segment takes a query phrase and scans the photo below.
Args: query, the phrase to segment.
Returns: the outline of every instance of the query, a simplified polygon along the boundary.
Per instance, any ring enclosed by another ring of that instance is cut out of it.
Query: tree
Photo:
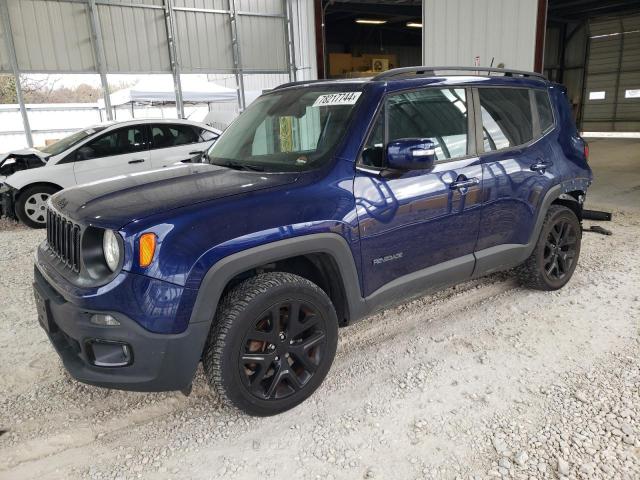
[[[10,104],[17,103],[17,100],[15,79],[13,75],[0,75],[0,104]]]
[[[57,83],[62,79],[58,76],[38,76],[20,75],[20,82],[25,103],[93,103],[102,97],[103,93],[101,88],[86,84],[81,84],[74,87],[56,87]],[[14,75],[0,75],[0,104],[13,104],[17,103],[16,86]],[[120,84],[116,86],[110,85],[110,92],[129,85]]]

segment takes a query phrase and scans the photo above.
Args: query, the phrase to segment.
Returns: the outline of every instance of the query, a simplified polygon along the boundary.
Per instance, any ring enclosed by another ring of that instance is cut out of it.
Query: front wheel
[[[319,387],[331,366],[337,346],[338,324],[335,309],[325,292],[312,282],[293,274],[281,272],[272,272],[257,275],[237,285],[225,296],[219,308],[204,351],[203,366],[209,384],[214,387],[226,402],[249,414],[261,416],[273,415],[292,408],[305,400]]]
[[[36,185],[26,189],[20,193],[16,202],[15,209],[16,215],[21,222],[31,228],[44,228],[46,225],[46,209],[48,198],[59,190],[53,186],[43,185]]]
[[[571,278],[575,270],[579,257],[581,245],[581,225],[575,213],[570,209],[561,205],[552,205],[547,212],[538,241],[531,255],[517,270],[518,275],[523,285],[540,290],[556,290],[562,288]]]

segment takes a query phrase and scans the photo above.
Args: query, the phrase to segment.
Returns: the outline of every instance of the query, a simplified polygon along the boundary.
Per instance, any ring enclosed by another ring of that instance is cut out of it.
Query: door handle
[[[538,161],[530,166],[530,170],[540,172],[541,174],[545,172],[547,168],[548,168],[553,165],[553,163],[549,161],[545,161],[539,160]]]
[[[134,159],[136,160],[132,160],[128,162],[128,164],[132,164],[143,163],[146,161],[143,159]]]
[[[475,177],[468,179],[464,178],[460,180],[453,181],[450,185],[450,189],[455,190],[467,188],[471,187],[475,185],[478,185],[480,181],[477,177]]]
[[[198,151],[193,151],[189,152],[189,155],[196,155],[204,153],[204,151],[202,150]]]

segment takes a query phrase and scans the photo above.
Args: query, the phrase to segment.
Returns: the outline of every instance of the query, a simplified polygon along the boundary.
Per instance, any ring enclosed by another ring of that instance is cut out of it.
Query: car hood
[[[0,183],[4,183],[5,179],[17,172],[33,168],[37,168],[45,166],[49,155],[32,148],[24,149],[11,151],[6,153],[0,154]]]
[[[64,190],[52,197],[51,201],[56,210],[69,218],[84,224],[110,228],[120,228],[133,221],[181,207],[224,197],[241,194],[295,182],[298,175],[273,173],[240,171],[207,164],[181,164],[171,167],[115,177],[77,186]]]
[[[49,155],[34,148],[27,148],[23,149],[19,149],[0,154],[0,166],[4,163],[7,158],[12,157],[24,157],[35,156],[39,158],[44,161],[51,155]]]

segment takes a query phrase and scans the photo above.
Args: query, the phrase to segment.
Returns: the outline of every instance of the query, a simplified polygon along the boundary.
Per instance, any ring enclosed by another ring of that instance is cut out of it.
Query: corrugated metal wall
[[[232,36],[229,14],[224,12],[228,9],[228,0],[174,0],[174,6],[180,8],[202,9],[197,11],[181,10],[176,10],[177,39],[178,51],[183,72],[199,73],[214,70],[225,71],[223,70],[233,71],[234,65],[232,51]]]
[[[529,70],[534,69],[535,38],[538,0],[424,0],[423,9],[423,35],[424,39],[423,54],[423,64],[428,65],[447,65],[474,66],[474,57],[480,57],[480,65],[489,66],[493,57],[495,67],[502,62],[506,68]]]
[[[125,1],[95,0],[97,7],[108,73],[164,73],[171,72],[167,31],[165,20],[165,4],[173,5],[178,62],[183,73],[235,72],[232,43],[231,14],[234,4],[237,14],[238,38],[242,71],[289,72],[285,0],[129,0]],[[63,73],[98,72],[91,29],[88,0],[0,0],[7,2],[20,72]],[[0,73],[11,73],[3,34],[0,46]]]
[[[98,5],[98,11],[102,33],[106,62],[106,68],[108,72],[133,73],[147,72],[152,73],[162,73],[170,71],[170,67],[164,10],[162,8],[162,0],[145,0],[146,4],[155,5],[160,7],[156,9],[144,8],[134,8],[116,5]]]
[[[0,72],[11,71],[11,68],[8,56],[8,51],[5,38],[4,23],[0,21]]]
[[[585,86],[583,123],[582,128],[587,131],[640,131],[640,15],[612,19],[592,20],[589,25],[589,48]],[[638,90],[638,96],[629,96],[628,90]]]
[[[7,2],[18,64],[21,70],[27,72],[42,72],[54,70],[60,72],[84,72],[95,71],[95,60],[93,52],[87,6],[81,3],[40,0],[12,0]],[[6,56],[6,47],[2,53]],[[2,68],[7,72],[10,68]]]

